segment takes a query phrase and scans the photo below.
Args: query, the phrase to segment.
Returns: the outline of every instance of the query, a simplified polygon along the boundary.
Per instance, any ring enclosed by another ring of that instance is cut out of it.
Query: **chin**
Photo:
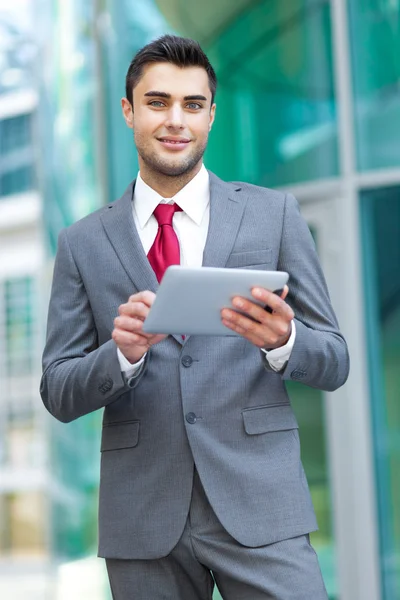
[[[201,160],[204,153],[204,150],[191,155],[172,156],[164,153],[157,153],[139,152],[140,156],[147,168],[157,174],[163,175],[167,177],[181,177],[195,169]]]
[[[161,161],[156,164],[152,165],[153,169],[166,176],[174,177],[178,177],[186,174],[194,169],[198,163],[198,160],[194,161],[186,161],[178,162],[173,162]]]
[[[191,166],[181,165],[177,165],[175,166],[170,166],[163,169],[159,169],[159,173],[160,172],[166,176],[173,177],[179,177],[191,171],[195,167]]]

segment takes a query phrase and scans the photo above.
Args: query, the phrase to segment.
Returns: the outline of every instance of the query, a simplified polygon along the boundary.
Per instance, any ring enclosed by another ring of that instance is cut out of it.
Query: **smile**
[[[189,143],[189,140],[180,140],[164,139],[160,139],[161,142],[170,143],[176,144]]]
[[[166,148],[176,150],[180,150],[186,148],[190,141],[189,139],[184,139],[158,138],[158,141]]]

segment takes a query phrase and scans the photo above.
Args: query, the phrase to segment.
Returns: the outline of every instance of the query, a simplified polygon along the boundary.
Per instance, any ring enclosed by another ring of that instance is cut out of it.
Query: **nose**
[[[180,106],[175,104],[170,107],[167,115],[167,119],[165,124],[167,128],[174,129],[183,129],[185,126],[184,112]]]

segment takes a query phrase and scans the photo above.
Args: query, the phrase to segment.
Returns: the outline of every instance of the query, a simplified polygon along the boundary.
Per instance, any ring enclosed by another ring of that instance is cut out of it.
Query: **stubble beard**
[[[157,177],[164,176],[164,177],[181,179],[190,174],[202,159],[207,145],[207,140],[205,140],[203,144],[194,149],[194,151],[188,156],[183,159],[175,158],[175,161],[172,156],[170,161],[158,155],[154,152],[147,150],[145,144],[141,144],[137,136],[134,136],[135,144],[139,155],[148,170]]]

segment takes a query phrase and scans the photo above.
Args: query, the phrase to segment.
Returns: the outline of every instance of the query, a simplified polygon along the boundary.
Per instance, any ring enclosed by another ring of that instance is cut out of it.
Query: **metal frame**
[[[343,600],[381,600],[378,529],[370,404],[368,380],[368,359],[366,349],[361,252],[359,217],[359,199],[360,183],[373,183],[373,177],[357,174],[355,149],[353,107],[353,90],[351,72],[349,38],[348,7],[346,0],[332,0],[331,7],[335,64],[335,77],[338,111],[340,162],[344,193],[338,198],[338,211],[342,235],[341,253],[343,308],[340,312],[339,317],[347,337],[352,360],[352,370],[347,385],[336,392],[331,414],[332,426],[336,429],[332,451],[333,488],[336,511],[336,528],[339,576]],[[376,180],[382,185],[384,180],[378,175]]]

